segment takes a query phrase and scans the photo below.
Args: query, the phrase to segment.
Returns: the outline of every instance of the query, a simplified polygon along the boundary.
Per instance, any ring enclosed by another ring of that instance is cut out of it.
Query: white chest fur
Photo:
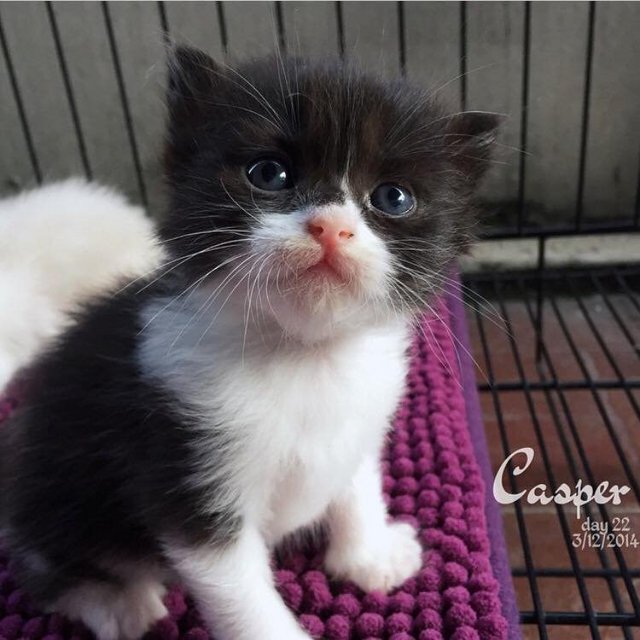
[[[160,313],[144,331],[140,355],[143,369],[197,409],[206,439],[207,425],[220,425],[232,435],[236,446],[227,453],[226,468],[214,472],[233,475],[234,493],[229,499],[241,503],[244,517],[256,523],[269,543],[274,544],[289,533],[320,518],[330,502],[350,480],[363,455],[378,451],[403,388],[406,369],[407,328],[403,324],[367,329],[319,346],[300,346],[223,319],[201,336],[208,323],[192,323],[185,331],[189,310],[178,313]],[[147,321],[167,302],[159,301],[144,312]],[[203,478],[209,472],[203,460]]]

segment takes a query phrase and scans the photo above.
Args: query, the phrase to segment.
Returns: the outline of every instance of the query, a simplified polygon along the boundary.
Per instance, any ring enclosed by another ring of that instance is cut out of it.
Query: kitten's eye
[[[385,183],[377,187],[373,192],[370,199],[373,206],[380,211],[388,215],[395,216],[400,216],[405,215],[413,209],[414,205],[414,198],[408,190],[398,185],[390,183]]]
[[[285,165],[279,161],[274,159],[262,159],[253,162],[249,165],[246,172],[249,180],[256,188],[267,191],[276,191],[291,188],[293,184],[289,171]]]

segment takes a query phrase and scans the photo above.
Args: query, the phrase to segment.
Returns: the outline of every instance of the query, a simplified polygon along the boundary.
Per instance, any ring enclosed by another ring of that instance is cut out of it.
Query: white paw
[[[406,523],[389,523],[378,535],[370,539],[350,540],[348,544],[342,544],[340,540],[331,543],[325,559],[325,567],[336,578],[351,580],[365,591],[381,591],[386,592],[400,585],[415,574],[422,565],[422,548],[417,540],[414,528]]]
[[[141,583],[128,586],[123,592],[109,585],[89,584],[75,588],[67,592],[54,607],[72,619],[80,619],[91,629],[99,640],[137,640],[143,636],[154,623],[165,617],[168,613],[162,599],[166,590],[162,585],[154,583]]]
[[[116,609],[120,632],[119,637],[128,640],[138,640],[149,630],[152,625],[166,616],[168,612],[162,600],[166,590],[160,585],[146,585],[130,589],[125,597],[119,603],[120,607]]]

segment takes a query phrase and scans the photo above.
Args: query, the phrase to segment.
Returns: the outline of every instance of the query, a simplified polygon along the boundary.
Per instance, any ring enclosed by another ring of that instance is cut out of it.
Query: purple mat
[[[462,307],[456,291],[437,307],[438,319],[427,320],[413,347],[406,395],[399,410],[384,456],[384,489],[392,516],[415,524],[425,549],[423,567],[418,575],[390,594],[364,593],[350,583],[329,581],[321,568],[322,552],[293,552],[278,560],[275,577],[282,596],[313,637],[331,640],[371,639],[406,640],[517,640],[520,636],[499,511],[489,492],[492,478],[479,409],[472,364],[463,349],[456,349],[452,334],[468,348],[468,336]],[[0,639],[82,640],[91,636],[80,624],[70,622],[57,615],[42,615],[30,605],[28,596],[14,584],[8,566],[8,559],[0,554]],[[156,625],[148,637],[165,640],[207,640],[208,635],[195,608],[179,589],[172,589],[166,600],[171,615]],[[16,400],[0,400],[0,424],[13,408]]]
[[[458,352],[463,352],[460,356],[461,379],[464,390],[468,427],[475,453],[485,484],[485,511],[491,551],[490,555],[493,572],[500,585],[500,595],[503,615],[509,624],[508,640],[521,640],[519,620],[519,612],[517,607],[503,530],[501,511],[492,494],[493,475],[486,441],[481,409],[477,392],[474,365],[468,354],[472,353],[465,313],[460,286],[456,285],[447,301],[451,316],[451,328],[459,343]]]

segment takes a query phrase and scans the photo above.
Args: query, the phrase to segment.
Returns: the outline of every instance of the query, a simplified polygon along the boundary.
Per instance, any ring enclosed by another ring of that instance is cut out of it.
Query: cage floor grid
[[[465,295],[474,357],[478,365],[478,382],[493,469],[497,471],[510,453],[527,446],[534,450],[534,458],[527,470],[515,477],[510,470],[525,463],[524,453],[513,459],[504,476],[504,489],[514,494],[544,483],[550,496],[562,482],[574,489],[579,480],[594,487],[605,481],[630,488],[619,505],[591,502],[583,506],[577,519],[575,505],[529,503],[526,497],[502,507],[511,563],[524,637],[556,640],[628,640],[640,637],[640,266],[616,268],[546,272],[540,281],[535,274],[507,274],[473,275],[465,279]]]

